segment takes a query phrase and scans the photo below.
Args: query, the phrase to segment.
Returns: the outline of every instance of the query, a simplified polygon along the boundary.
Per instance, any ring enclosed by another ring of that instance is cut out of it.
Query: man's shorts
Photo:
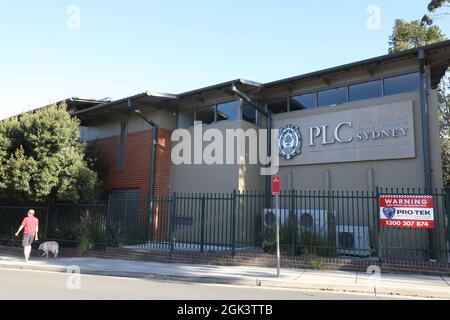
[[[22,246],[24,247],[29,246],[33,243],[34,237],[34,235],[29,234],[25,234],[23,235]]]

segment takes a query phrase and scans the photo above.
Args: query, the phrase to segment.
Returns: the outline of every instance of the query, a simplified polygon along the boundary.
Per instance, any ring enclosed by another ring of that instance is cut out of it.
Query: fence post
[[[444,217],[444,230],[445,228],[445,223],[447,223],[447,240],[445,244],[447,253],[447,260],[449,260],[450,258],[450,189],[448,186],[445,190],[446,198],[445,204],[446,208],[445,213],[446,211],[446,217]]]
[[[236,245],[235,232],[236,227],[235,224],[236,220],[237,202],[237,194],[236,189],[233,189],[233,201],[232,206],[233,206],[232,210],[231,225],[230,231],[231,230],[232,251],[232,253],[233,257],[235,255]]]
[[[149,204],[149,211],[147,215],[147,238],[148,242],[152,242],[152,225],[154,206],[154,196],[155,195],[151,194],[149,196],[150,203]]]
[[[204,244],[205,238],[204,240],[205,234],[205,229],[204,231],[205,225],[205,198],[204,194],[202,194],[201,201],[201,250],[200,250],[203,254],[204,250]]]
[[[289,207],[290,216],[291,234],[291,246],[292,244],[291,252],[292,256],[295,256],[295,248],[297,231],[297,227],[298,223],[297,218],[297,213],[295,207],[295,202],[294,191],[292,188],[290,191],[289,199],[290,209]]]
[[[376,217],[374,220],[376,221],[377,227],[378,233],[377,231],[378,237],[377,241],[378,251],[377,249],[379,263],[380,262],[382,261],[383,254],[382,235],[382,231],[383,229],[381,225],[380,216],[380,207],[379,205],[380,191],[379,187],[376,187],[376,196],[375,201],[376,199],[376,204],[375,209],[376,207],[375,213]]]
[[[47,240],[47,236],[48,224],[49,218],[50,204],[48,204],[47,207],[47,211],[45,225],[44,233],[44,237],[43,238],[45,243]]]
[[[174,250],[175,241],[174,234],[174,229],[173,222],[176,211],[177,196],[176,192],[173,192],[172,199],[171,203],[172,203],[171,209],[169,215],[169,234],[170,248],[171,254]]]
[[[105,249],[108,248],[108,239],[110,235],[114,242],[115,240],[115,238],[112,230],[111,223],[110,210],[111,212],[111,195],[108,196],[107,205],[106,227],[105,236]]]

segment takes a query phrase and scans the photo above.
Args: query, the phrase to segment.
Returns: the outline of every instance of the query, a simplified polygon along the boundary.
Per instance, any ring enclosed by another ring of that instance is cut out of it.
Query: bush
[[[112,223],[108,228],[108,246],[115,247],[120,247],[124,245],[126,241],[125,231],[122,228],[120,223]]]
[[[317,270],[323,270],[325,266],[324,265],[322,261],[320,260],[313,260],[315,261],[311,261],[311,265],[312,269]]]
[[[93,216],[89,209],[85,209],[82,214],[80,220],[80,232],[78,248],[79,252],[83,255],[88,251],[93,249],[100,244],[104,244],[105,240],[106,232],[106,223],[104,219],[100,216]]]
[[[327,257],[336,256],[336,251],[334,247],[327,243],[327,240],[321,235],[309,229],[303,228],[299,229],[296,236],[291,226],[280,226],[280,250],[283,255],[300,255],[304,256],[309,255],[315,255]],[[269,229],[266,229],[263,244],[263,248],[264,252],[273,254],[276,253],[276,228]],[[294,240],[294,249],[292,246],[293,235],[297,237]]]

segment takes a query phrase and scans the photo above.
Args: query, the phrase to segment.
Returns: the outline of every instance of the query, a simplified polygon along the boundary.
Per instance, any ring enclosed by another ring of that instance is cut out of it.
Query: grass
[[[298,235],[296,235],[292,228],[288,226],[282,226],[280,229],[280,248],[281,254],[286,255],[308,256],[333,257],[337,256],[336,249],[325,240],[324,236],[308,229],[302,229],[298,230]],[[270,229],[265,231],[265,238],[263,242],[263,249],[265,253],[275,254],[276,250],[276,233],[274,229]],[[293,245],[293,238],[295,235],[294,246]]]
[[[311,265],[312,269],[317,270],[323,270],[325,268],[324,263],[320,260],[313,260],[312,262],[311,260]]]

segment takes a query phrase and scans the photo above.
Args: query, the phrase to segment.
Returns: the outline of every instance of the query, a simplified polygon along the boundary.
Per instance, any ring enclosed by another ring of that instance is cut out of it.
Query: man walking
[[[22,244],[24,251],[25,261],[28,262],[30,256],[31,250],[31,245],[34,239],[37,241],[38,239],[38,219],[34,217],[35,211],[31,209],[27,212],[27,217],[24,218],[21,225],[15,235],[18,236],[20,232],[24,229]]]

